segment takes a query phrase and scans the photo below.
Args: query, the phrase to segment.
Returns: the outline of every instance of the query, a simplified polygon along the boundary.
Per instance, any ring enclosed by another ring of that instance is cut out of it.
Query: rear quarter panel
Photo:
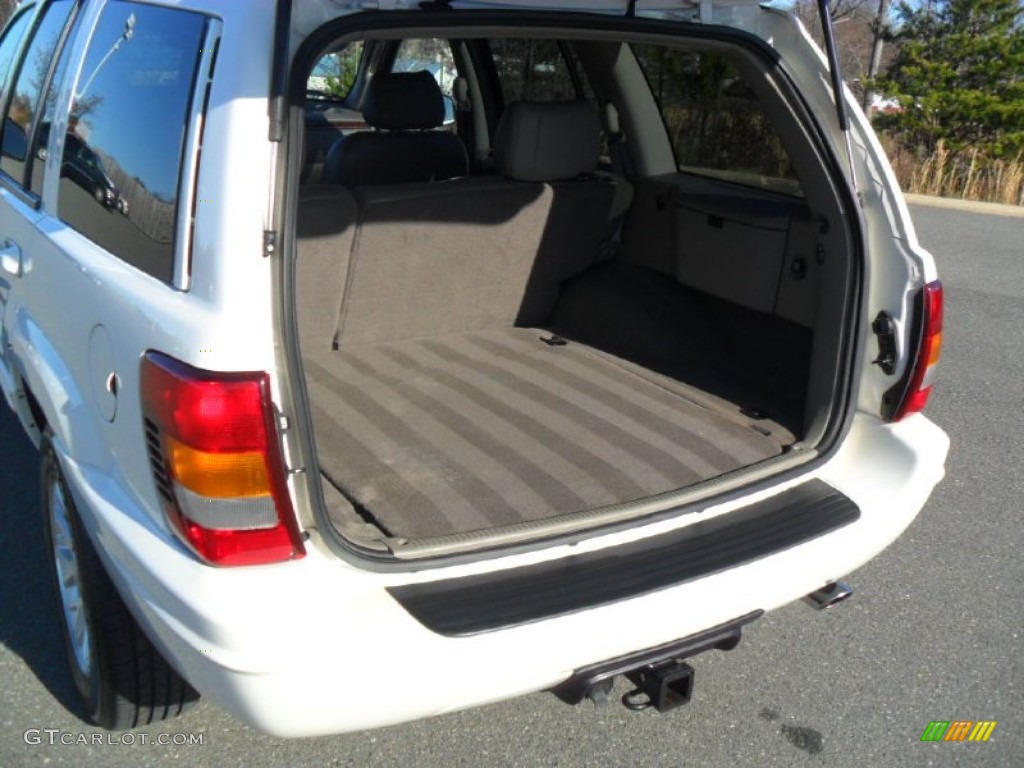
[[[12,359],[45,415],[59,451],[105,476],[132,503],[119,506],[143,511],[147,525],[167,529],[154,489],[146,453],[139,393],[139,363],[147,350],[157,349],[198,367],[217,370],[275,370],[270,261],[261,254],[271,183],[273,146],[268,140],[267,99],[273,16],[265,3],[237,3],[225,9],[222,41],[207,114],[198,184],[190,287],[181,291],[129,266],[66,225],[57,216],[58,181],[67,114],[58,114],[51,137],[41,213],[31,246],[33,269],[10,295],[6,318]],[[70,104],[75,74],[102,4],[89,5],[73,41],[72,64],[58,94],[58,104]],[[105,382],[111,372],[119,379],[115,414],[110,419]],[[176,258],[188,258],[178,242]]]

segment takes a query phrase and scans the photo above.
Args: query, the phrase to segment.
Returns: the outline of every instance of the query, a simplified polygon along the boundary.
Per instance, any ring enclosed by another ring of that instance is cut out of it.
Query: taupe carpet
[[[543,343],[549,331],[512,328],[353,347],[306,358],[306,375],[313,407],[322,474],[392,537],[429,538],[540,519],[632,501],[683,487],[781,453],[781,443],[746,424],[691,401],[618,359],[574,341],[559,347]]]

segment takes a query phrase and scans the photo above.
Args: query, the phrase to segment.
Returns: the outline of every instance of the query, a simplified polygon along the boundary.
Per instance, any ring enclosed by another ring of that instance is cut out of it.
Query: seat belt
[[[612,169],[614,174],[627,178],[635,176],[635,170],[626,145],[626,136],[621,128],[618,110],[612,102],[607,102],[604,106],[604,120]]]
[[[469,84],[465,77],[459,76],[454,79],[452,89],[452,97],[454,102],[456,127],[457,133],[464,143],[469,158],[475,158],[475,134],[473,122],[472,105],[469,96]]]
[[[627,212],[631,206],[634,194],[634,189],[627,179],[635,174],[635,169],[626,147],[626,137],[621,128],[618,111],[612,101],[604,104],[603,115],[612,173],[611,179],[615,186],[615,194],[609,214],[610,236],[601,246],[602,258],[609,259],[613,258],[621,245],[623,229]]]

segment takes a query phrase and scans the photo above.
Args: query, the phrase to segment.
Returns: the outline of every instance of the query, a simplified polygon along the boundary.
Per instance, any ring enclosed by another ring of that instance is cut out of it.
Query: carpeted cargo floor
[[[623,360],[574,341],[552,346],[548,330],[510,328],[347,348],[305,359],[322,475],[362,512],[393,537],[430,538],[531,521],[628,502],[681,488],[779,454],[794,438],[785,429],[769,428],[680,385]]]

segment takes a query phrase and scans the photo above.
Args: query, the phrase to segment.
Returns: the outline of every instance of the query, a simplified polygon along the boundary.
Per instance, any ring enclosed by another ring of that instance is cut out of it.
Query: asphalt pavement
[[[1024,522],[1022,508],[1024,460],[1024,224],[1017,218],[913,206],[921,241],[935,254],[946,289],[945,350],[938,385],[927,414],[952,434],[947,478],[909,531],[877,559],[850,576],[856,597],[831,611],[817,612],[793,603],[751,625],[738,649],[697,657],[694,701],[668,715],[631,712],[620,706],[569,708],[546,693],[379,731],[300,741],[283,741],[255,732],[206,702],[179,720],[137,733],[132,744],[105,743],[106,735],[81,723],[67,676],[38,518],[38,458],[4,406],[0,411],[0,766],[45,765],[163,766],[299,766],[645,766],[1024,766],[1024,598]],[[994,720],[998,723],[988,743],[921,743],[920,736],[931,720]]]

